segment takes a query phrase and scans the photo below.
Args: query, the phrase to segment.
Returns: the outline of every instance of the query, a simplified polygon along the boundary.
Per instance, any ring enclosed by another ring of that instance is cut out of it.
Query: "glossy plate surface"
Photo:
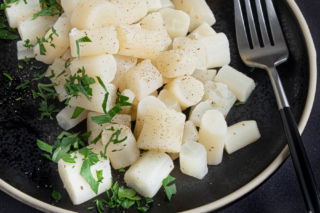
[[[224,32],[229,39],[232,58],[231,66],[241,71],[255,80],[257,86],[246,104],[233,108],[228,115],[227,120],[228,126],[243,120],[256,120],[262,135],[261,139],[255,143],[231,155],[224,153],[223,162],[217,166],[209,166],[209,172],[202,181],[180,173],[179,162],[175,160],[175,170],[170,174],[176,178],[177,195],[173,196],[171,203],[166,201],[165,193],[161,190],[154,198],[154,202],[149,212],[175,212],[193,209],[216,201],[234,192],[252,181],[268,167],[284,149],[286,145],[285,137],[273,92],[269,79],[265,71],[257,69],[253,72],[243,64],[239,56],[236,46],[232,0],[209,0],[208,3],[215,15],[217,21],[213,28],[218,32]],[[1,71],[9,74],[14,78],[12,86],[8,86],[9,80],[1,74],[0,97],[0,178],[5,182],[24,193],[36,199],[63,209],[80,212],[87,212],[87,207],[94,206],[92,200],[76,207],[72,204],[57,172],[57,165],[47,160],[41,156],[41,151],[37,148],[36,139],[40,139],[47,142],[52,143],[62,130],[55,120],[44,119],[43,121],[37,120],[40,116],[38,100],[33,100],[31,90],[36,88],[38,82],[32,81],[34,73],[43,73],[47,66],[33,60],[35,66],[43,66],[40,70],[29,70],[23,62],[16,59],[16,47],[15,42],[0,41],[0,67]],[[277,67],[295,117],[299,121],[306,106],[309,86],[310,69],[309,56],[304,37],[296,18],[288,4],[283,0],[274,1],[290,52],[289,61]],[[61,211],[45,205],[33,204],[33,199],[27,201],[24,196],[8,191],[8,186],[5,191],[12,193],[25,202],[47,211]],[[51,196],[52,189],[59,191],[63,198],[60,202],[55,202]],[[31,81],[31,86],[23,91],[14,89],[26,80]],[[113,172],[113,178],[123,184],[123,173]],[[76,127],[72,132],[86,131],[85,122]],[[136,208],[134,207],[125,212],[136,212]],[[26,68],[20,71],[18,64],[22,65]],[[48,78],[41,81],[49,84]],[[106,198],[105,193],[98,198]],[[2,189],[6,183],[0,183]],[[15,100],[21,96],[21,100]],[[309,100],[308,105],[312,104]]]

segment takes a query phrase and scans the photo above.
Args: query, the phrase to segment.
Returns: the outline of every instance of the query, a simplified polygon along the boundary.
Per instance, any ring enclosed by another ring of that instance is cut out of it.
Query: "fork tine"
[[[255,47],[260,46],[257,34],[256,29],[252,12],[250,0],[245,0],[245,3],[247,15],[248,21],[250,32],[252,43],[254,48]]]
[[[267,30],[265,21],[263,13],[261,4],[261,0],[255,0],[257,11],[259,23],[261,33],[264,45],[265,46],[271,45],[270,44],[270,42]]]
[[[272,0],[265,0],[266,4],[267,11],[268,17],[268,18],[270,25],[271,31],[273,38],[275,44],[282,42],[284,42],[284,37],[281,29],[280,24],[278,19],[273,5]]]
[[[239,51],[243,49],[248,48],[250,47],[248,41],[247,35],[246,33],[244,21],[241,7],[240,0],[234,0],[234,5],[235,19],[236,33],[238,48]]]

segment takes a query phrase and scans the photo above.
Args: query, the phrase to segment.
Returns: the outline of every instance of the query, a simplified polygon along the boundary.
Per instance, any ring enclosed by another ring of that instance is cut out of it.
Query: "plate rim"
[[[312,110],[315,97],[317,81],[317,71],[316,52],[313,40],[307,23],[302,13],[294,0],[286,0],[286,1],[294,14],[301,29],[303,35],[305,39],[309,60],[310,71],[309,80],[308,94],[305,107],[302,114],[298,127],[300,133],[301,135],[305,128],[310,116]],[[216,210],[227,205],[240,198],[251,191],[257,187],[271,176],[279,167],[289,155],[289,150],[287,145],[273,162],[262,172],[256,177],[251,181],[239,189],[228,195],[218,200],[208,204],[190,210],[184,211],[185,213],[192,212],[207,212],[211,211]],[[49,204],[39,200],[26,194],[7,183],[0,178],[0,189],[4,192],[23,203],[28,205],[41,211],[48,212],[72,213],[74,212],[55,206]]]

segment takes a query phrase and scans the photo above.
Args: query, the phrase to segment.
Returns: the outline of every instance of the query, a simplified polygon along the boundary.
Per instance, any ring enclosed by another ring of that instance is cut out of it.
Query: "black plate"
[[[171,202],[166,201],[165,194],[162,189],[154,198],[154,202],[149,212],[174,212],[192,209],[215,201],[237,190],[249,182],[266,169],[284,148],[286,144],[285,137],[273,92],[269,79],[265,71],[257,69],[253,72],[243,64],[239,56],[236,46],[232,0],[209,0],[208,3],[215,15],[217,22],[213,27],[217,32],[224,32],[229,37],[232,58],[231,65],[255,80],[257,86],[246,104],[233,108],[228,115],[227,120],[228,126],[240,121],[253,119],[257,121],[262,136],[259,141],[231,155],[224,153],[223,162],[217,166],[209,166],[209,172],[202,181],[185,175],[180,172],[178,161],[175,161],[175,168],[171,175],[177,178],[176,182],[178,194],[174,195]],[[8,86],[9,80],[1,74],[0,95],[0,136],[1,140],[0,151],[0,178],[17,189],[41,201],[66,209],[81,212],[87,212],[87,207],[93,206],[92,200],[76,207],[72,204],[57,172],[57,165],[47,160],[41,156],[41,151],[37,148],[36,138],[52,143],[62,130],[55,120],[46,119],[39,121],[40,114],[38,110],[40,103],[32,98],[31,89],[35,89],[38,82],[32,81],[34,73],[43,72],[47,66],[33,60],[35,66],[44,66],[41,70],[18,69],[18,64],[25,66],[24,62],[16,60],[16,42],[0,41],[0,67],[1,71],[10,74],[14,78],[12,86]],[[290,56],[287,62],[278,67],[279,72],[296,120],[299,121],[305,106],[309,82],[309,71],[308,56],[303,36],[295,17],[287,4],[284,0],[279,0],[274,2],[289,48]],[[31,81],[31,86],[23,91],[14,89],[27,79]],[[57,203],[51,196],[53,188],[62,194],[63,199]],[[123,173],[114,172],[112,176],[122,184]],[[71,132],[85,132],[86,128],[84,122]],[[134,207],[125,212],[136,212],[136,208]],[[98,196],[105,199],[105,194]],[[41,81],[49,83],[48,79]],[[112,210],[116,213],[120,210]],[[19,97],[23,98],[17,101]]]

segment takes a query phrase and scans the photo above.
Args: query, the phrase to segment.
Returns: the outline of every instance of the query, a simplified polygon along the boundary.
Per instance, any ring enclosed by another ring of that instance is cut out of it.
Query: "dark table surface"
[[[299,187],[295,172],[293,166],[290,156],[279,169],[267,180],[259,187],[241,199],[218,211],[220,213],[246,213],[250,212],[275,213],[279,212],[283,213],[292,212],[307,212]],[[320,153],[319,155],[320,147],[320,95],[319,97],[320,81],[318,77],[317,91],[313,109],[308,123],[302,136],[305,146],[318,186],[320,186]],[[296,0],[296,2],[300,8],[309,26],[315,45],[317,52],[320,51],[320,11],[320,0]],[[0,212],[7,213],[15,212],[24,213],[37,213],[38,211],[18,201],[1,191],[0,192]],[[317,64],[319,68],[320,66],[319,60]]]

